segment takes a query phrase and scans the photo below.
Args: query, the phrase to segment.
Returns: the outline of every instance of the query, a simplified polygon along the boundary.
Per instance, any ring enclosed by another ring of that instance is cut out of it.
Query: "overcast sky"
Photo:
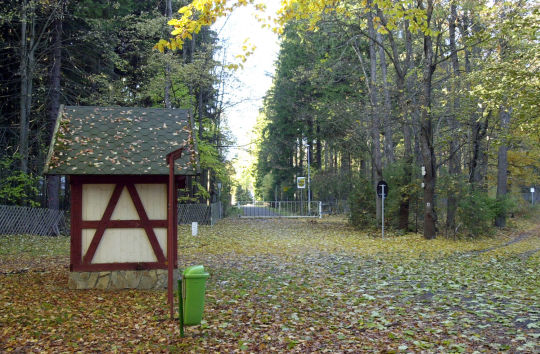
[[[256,49],[244,65],[244,69],[240,69],[234,73],[238,82],[234,84],[239,89],[225,88],[226,101],[237,102],[243,101],[225,112],[229,127],[237,139],[237,145],[249,144],[250,140],[250,134],[256,122],[259,110],[262,106],[262,98],[271,85],[274,72],[274,65],[279,49],[278,37],[269,29],[262,29],[260,24],[254,17],[252,8],[239,8],[229,18],[219,20],[212,28],[219,33],[220,39],[226,41],[228,61],[237,63],[239,59],[234,59],[234,56],[242,53],[242,46],[245,40],[249,38],[250,43],[256,45]],[[268,13],[275,13],[280,1],[267,1]],[[229,152],[234,155],[236,151]]]

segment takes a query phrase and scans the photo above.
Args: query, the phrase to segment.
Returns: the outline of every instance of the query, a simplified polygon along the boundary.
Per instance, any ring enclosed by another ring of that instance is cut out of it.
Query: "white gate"
[[[303,218],[307,217],[318,218],[322,218],[322,202],[318,201],[247,201],[238,201],[237,206],[240,210],[240,217],[249,218]]]

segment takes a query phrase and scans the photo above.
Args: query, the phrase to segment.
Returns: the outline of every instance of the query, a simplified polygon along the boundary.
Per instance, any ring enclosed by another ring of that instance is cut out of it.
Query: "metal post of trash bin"
[[[175,176],[175,169],[174,165],[176,160],[180,158],[182,154],[183,148],[181,148],[169,153],[166,157],[166,161],[169,167],[168,185],[167,192],[167,259],[167,299],[169,307],[170,319],[174,320],[174,301],[173,286],[174,282],[173,277],[174,270],[177,266],[177,201],[176,202],[177,196]]]
[[[179,277],[178,282],[178,288],[179,308],[179,314],[180,332],[180,336],[184,338],[184,329],[183,300],[182,277]]]

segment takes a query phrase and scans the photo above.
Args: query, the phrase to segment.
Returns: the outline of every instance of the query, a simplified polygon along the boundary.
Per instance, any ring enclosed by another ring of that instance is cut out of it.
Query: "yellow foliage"
[[[283,34],[283,29],[286,23],[292,20],[305,20],[310,31],[318,31],[318,24],[325,13],[335,12],[347,18],[352,18],[357,11],[365,13],[373,10],[368,8],[367,0],[362,0],[360,3],[334,0],[281,0],[281,7],[277,12],[275,18],[256,15],[257,19],[261,23],[263,28],[271,28],[276,33]],[[175,29],[170,33],[174,38],[175,45],[168,48],[175,49],[181,49],[185,40],[191,38],[192,33],[198,33],[202,27],[211,25],[219,18],[227,16],[237,8],[255,4],[256,11],[266,11],[266,6],[262,3],[254,4],[256,0],[195,0],[179,10],[180,19],[173,19],[168,22]],[[427,27],[426,21],[427,17],[424,9],[406,7],[402,1],[374,0],[372,6],[377,6],[386,16],[386,23],[384,27],[379,16],[374,17],[375,26],[379,32],[386,33],[390,30],[397,28],[397,23],[405,18],[409,21],[411,31],[420,31],[431,36],[437,34]],[[162,52],[165,45],[160,42],[154,47]],[[243,56],[248,56],[251,49],[245,46]],[[275,22],[271,26],[268,21]]]

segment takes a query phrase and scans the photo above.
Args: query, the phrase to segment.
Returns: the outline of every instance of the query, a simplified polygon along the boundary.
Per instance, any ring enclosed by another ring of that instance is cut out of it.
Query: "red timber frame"
[[[174,308],[173,285],[173,268],[177,268],[177,220],[176,222],[177,214],[176,210],[177,206],[177,202],[176,189],[174,188],[175,172],[175,161],[181,157],[184,148],[180,148],[170,153],[166,156],[166,160],[169,167],[169,176],[168,191],[167,195],[168,199],[168,225],[167,232],[168,258],[174,258],[174,264],[170,262],[168,264],[168,283],[167,288],[169,309],[170,313],[170,319],[174,320]],[[172,244],[175,246],[172,250],[170,246]]]
[[[170,224],[177,225],[177,204],[172,202],[172,207],[166,220],[150,220],[148,217],[136,188],[134,184],[166,184],[168,192],[173,191],[173,200],[176,200],[177,188],[185,188],[186,176],[175,176],[173,189],[169,184],[169,176],[165,175],[70,175],[71,197],[71,246],[70,271],[91,271],[162,269],[168,269],[167,257],[172,256],[174,268],[177,268],[177,238],[173,238],[173,253],[166,256],[160,246],[153,228],[167,228]],[[113,228],[144,228],[157,260],[157,262],[117,263],[91,263],[97,249],[106,229]],[[82,188],[83,184],[116,184],[101,220],[95,221],[82,221]],[[124,187],[127,188],[140,220],[110,220]],[[97,229],[85,255],[82,254],[82,229]],[[168,220],[172,215],[172,220]]]

